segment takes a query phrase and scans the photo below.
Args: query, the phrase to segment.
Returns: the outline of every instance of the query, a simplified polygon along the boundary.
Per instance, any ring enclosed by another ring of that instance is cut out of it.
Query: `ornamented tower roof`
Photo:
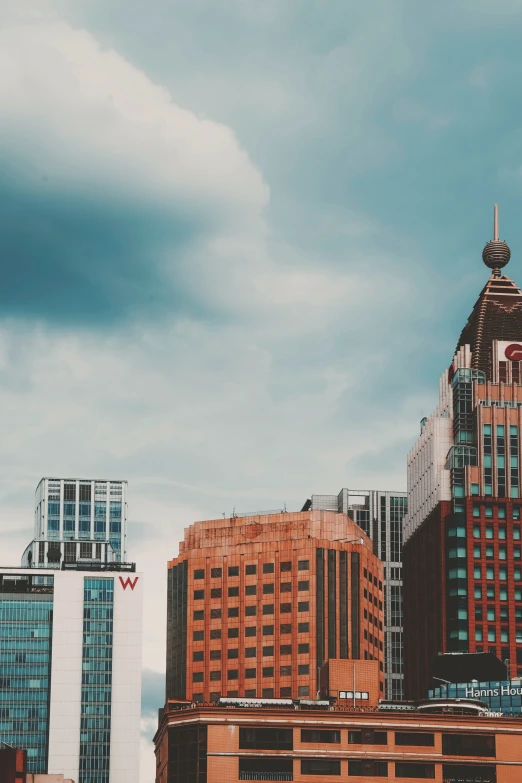
[[[456,352],[464,345],[469,345],[472,353],[472,368],[485,372],[488,379],[492,378],[492,366],[491,345],[494,340],[504,341],[519,340],[522,333],[522,290],[509,278],[501,274],[500,270],[509,262],[511,253],[507,244],[498,238],[498,205],[494,207],[494,239],[485,246],[482,256],[485,264],[492,269],[492,274],[479,296],[458,341]]]

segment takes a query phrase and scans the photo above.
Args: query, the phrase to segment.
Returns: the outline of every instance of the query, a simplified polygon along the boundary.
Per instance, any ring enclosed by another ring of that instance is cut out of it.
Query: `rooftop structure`
[[[34,537],[22,556],[22,566],[36,568],[60,568],[61,563],[92,562],[96,564],[126,561],[127,487],[127,481],[51,478],[44,478],[39,482],[35,495]]]

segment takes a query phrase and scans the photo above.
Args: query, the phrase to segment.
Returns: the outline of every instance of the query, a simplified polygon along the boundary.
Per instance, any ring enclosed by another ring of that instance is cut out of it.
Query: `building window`
[[[426,732],[395,732],[395,745],[406,746],[425,746],[434,747],[434,734]]]
[[[222,576],[222,568],[220,567],[215,567],[211,569],[211,578],[221,578]]]
[[[304,591],[308,591],[309,589],[309,581],[299,581],[298,584],[298,591],[302,592]]]
[[[293,750],[293,729],[256,727],[240,727],[239,732],[239,749],[266,750]]]
[[[292,567],[291,561],[285,561],[280,563],[280,571],[283,572],[290,572],[291,570],[291,565]]]
[[[274,613],[274,605],[272,604],[266,604],[262,606],[263,615],[273,615]]]
[[[231,618],[238,618],[239,616],[239,607],[229,607],[228,610],[228,617]]]
[[[194,571],[194,580],[204,579],[204,569],[197,569],[195,570]]]
[[[245,590],[245,595],[254,596],[256,595],[257,590],[257,586],[255,585],[246,585]]]
[[[255,626],[249,626],[245,627],[245,637],[254,637],[256,636],[256,632],[257,630]]]
[[[336,730],[322,730],[301,729],[301,742],[308,743],[319,743],[340,744],[340,731]]]
[[[257,758],[251,756],[239,759],[239,780],[285,781],[293,781],[293,760],[282,758]]]
[[[218,619],[222,617],[222,612],[221,608],[212,608],[210,611],[210,615],[211,619]]]
[[[298,686],[298,697],[309,697],[310,693],[310,689],[308,685],[304,686]]]
[[[263,573],[274,573],[274,563],[264,563],[263,566]]]
[[[204,599],[204,590],[194,590],[194,600],[200,600]]]
[[[212,670],[209,677],[210,681],[220,681],[221,679],[221,670]]]
[[[202,672],[193,672],[192,678],[193,682],[203,682],[204,677],[204,673]]]
[[[255,605],[245,606],[245,616],[256,616],[256,612],[257,608]]]
[[[309,610],[309,603],[308,601],[304,601],[302,602],[298,602],[298,612],[308,612]]]
[[[280,625],[280,635],[286,635],[291,633],[292,629],[292,625],[288,623],[284,623]]]
[[[433,763],[415,762],[395,762],[395,776],[403,778],[430,779],[435,779],[435,766]]]
[[[257,652],[256,647],[246,647],[245,650],[245,658],[249,658],[256,657]]]
[[[366,729],[364,730],[354,730],[348,732],[348,740],[349,744],[360,744],[383,745],[387,745],[387,732],[377,731],[370,729]],[[354,692],[347,692],[350,693]]]
[[[286,644],[288,645],[281,645],[280,648],[280,655],[284,656],[285,655],[291,655],[292,649],[291,644]]]
[[[291,613],[291,603],[281,603],[280,606],[280,613]]]
[[[265,583],[267,584],[263,584],[263,594],[273,594],[274,592],[274,583]]]
[[[340,760],[312,759],[301,759],[301,774],[305,775],[328,776],[333,775],[340,776],[341,773]]]
[[[269,645],[267,646],[263,646],[262,652],[263,656],[263,657],[267,657],[275,655],[274,654],[274,647],[273,645]]]
[[[238,678],[238,670],[228,670],[227,674],[227,678],[229,681],[232,680],[237,680]]]
[[[210,639],[220,639],[221,637],[221,629],[211,629],[210,632]]]
[[[193,641],[202,641],[204,638],[204,631],[202,630],[200,631],[194,631],[193,634]]]
[[[289,665],[282,665],[284,666],[280,666],[280,676],[282,677],[287,676],[291,676],[292,671],[291,670],[291,666]]]
[[[246,575],[255,575],[257,572],[257,566],[254,564],[248,564],[250,565],[246,565],[245,570]]]
[[[364,759],[366,760],[348,760],[348,776],[388,777],[388,762],[374,761]]]
[[[252,679],[256,678],[257,674],[257,672],[256,668],[246,668],[245,671],[245,678],[248,679]]]
[[[239,636],[239,628],[229,628],[227,634],[228,632],[228,638],[238,638]]]
[[[221,598],[222,596],[222,588],[211,588],[211,598]]]
[[[196,662],[203,661],[204,657],[204,652],[202,651],[197,651],[193,652],[193,661]]]
[[[269,667],[263,667],[262,671],[262,675],[264,678],[273,677],[274,675],[274,670],[272,666],[267,666]]]
[[[298,644],[298,654],[308,654],[309,652],[309,644],[307,643],[301,643],[303,644]]]
[[[471,734],[442,734],[442,753],[445,755],[495,757],[496,753],[495,746],[495,735],[482,735],[477,733]]]
[[[302,623],[298,623],[298,633],[309,633],[309,622],[304,622]]]
[[[228,651],[227,655],[228,659],[237,659],[238,657],[238,648],[230,648]]]
[[[299,560],[298,563],[298,570],[300,571],[305,570],[309,570],[309,560]]]
[[[291,592],[292,584],[291,582],[282,582],[280,585],[280,592],[283,593],[287,593]]]
[[[232,566],[228,567],[228,576],[230,577],[239,576],[239,566]]]
[[[221,660],[221,649],[213,649],[215,650],[210,650],[210,660]]]
[[[239,587],[229,587],[228,590],[228,596],[231,597],[235,597],[239,596]]]

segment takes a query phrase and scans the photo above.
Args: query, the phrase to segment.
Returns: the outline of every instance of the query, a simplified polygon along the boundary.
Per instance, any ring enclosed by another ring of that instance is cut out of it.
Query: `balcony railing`
[[[239,773],[239,780],[249,780],[272,781],[293,781],[293,774],[290,772],[249,772],[243,771]]]

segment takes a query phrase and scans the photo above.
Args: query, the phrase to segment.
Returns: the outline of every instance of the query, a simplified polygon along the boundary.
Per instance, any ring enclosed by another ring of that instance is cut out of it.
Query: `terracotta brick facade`
[[[429,779],[442,783],[519,783],[522,779],[522,720],[506,718],[499,719],[458,714],[386,713],[381,711],[252,709],[252,708],[195,707],[166,713],[155,738],[157,763],[156,783],[186,783],[235,783],[240,780],[276,780],[318,783],[330,779],[373,781],[384,779],[393,783],[407,779]]]
[[[192,524],[185,532],[179,556],[169,563],[167,654],[167,697],[203,702],[215,701],[222,696],[278,698],[316,697],[319,687],[319,672],[326,660],[374,660],[379,670],[378,688],[384,696],[383,565],[373,553],[370,539],[346,515],[320,511],[303,512],[214,520]]]

